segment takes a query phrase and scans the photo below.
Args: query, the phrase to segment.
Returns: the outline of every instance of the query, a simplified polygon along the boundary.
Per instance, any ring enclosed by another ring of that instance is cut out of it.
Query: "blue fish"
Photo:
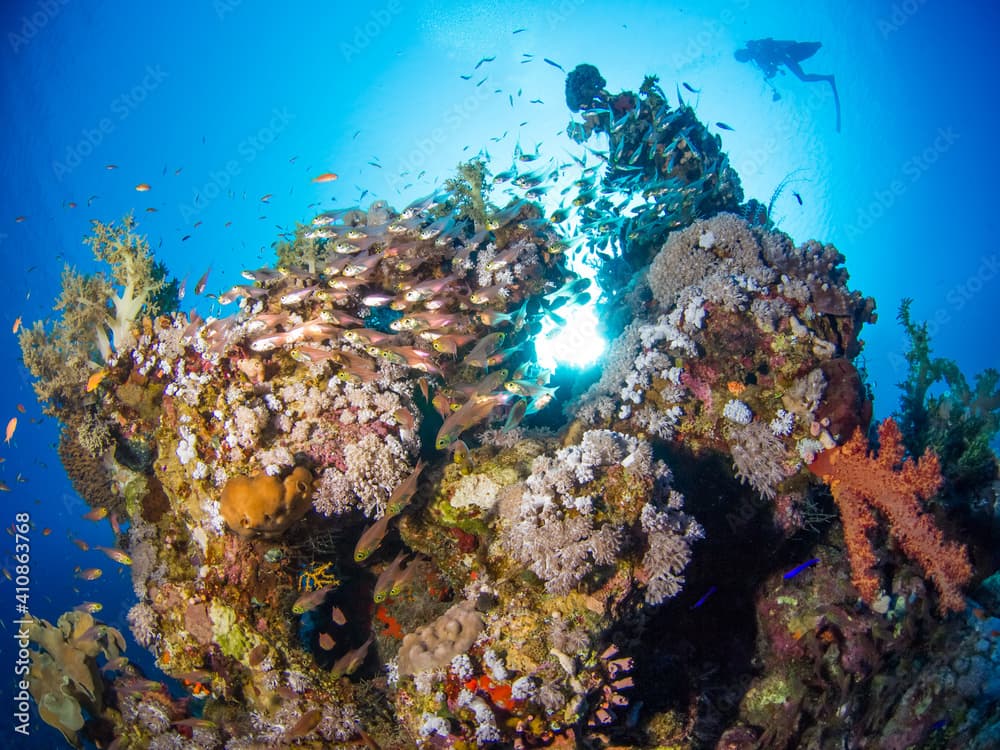
[[[783,579],[790,579],[807,569],[819,563],[820,562],[819,558],[813,558],[797,566],[783,575]]]
[[[695,609],[699,607],[706,602],[709,597],[717,590],[717,587],[713,585],[708,590],[696,603],[689,608],[691,610]]]
[[[701,93],[701,89],[696,89],[692,87],[689,83],[685,82],[681,85],[685,86],[683,87],[692,93],[698,94]]]
[[[734,131],[734,128],[727,124],[723,122],[715,122],[716,126],[723,130]]]
[[[552,66],[557,68],[562,71],[565,72],[564,68],[556,62],[548,58],[543,58],[544,62]]]
[[[794,191],[792,193],[795,198],[800,206],[804,204],[801,197],[799,193],[798,193]]]

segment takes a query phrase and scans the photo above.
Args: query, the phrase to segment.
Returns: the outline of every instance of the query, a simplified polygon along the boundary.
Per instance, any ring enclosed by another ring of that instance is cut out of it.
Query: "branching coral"
[[[840,511],[851,562],[853,581],[864,599],[870,603],[875,600],[880,585],[874,549],[867,534],[878,526],[874,510],[884,514],[889,524],[889,531],[899,542],[904,552],[918,563],[940,592],[939,608],[943,611],[961,611],[966,608],[961,589],[972,577],[972,568],[964,545],[947,541],[921,506],[920,498],[929,498],[940,488],[942,480],[937,455],[928,451],[916,462],[905,458],[900,430],[892,419],[887,419],[879,427],[880,450],[876,457],[870,456],[867,442],[859,431],[844,445],[822,452],[810,466],[810,470],[829,484]]]

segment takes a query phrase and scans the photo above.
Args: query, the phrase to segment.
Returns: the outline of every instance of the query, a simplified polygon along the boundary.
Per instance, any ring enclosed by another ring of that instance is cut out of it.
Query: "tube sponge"
[[[298,466],[284,480],[264,474],[258,474],[252,477],[237,476],[230,479],[223,489],[220,504],[220,511],[229,528],[238,535],[248,537],[258,535],[268,538],[278,537],[310,510],[313,479],[311,472],[307,468]]]

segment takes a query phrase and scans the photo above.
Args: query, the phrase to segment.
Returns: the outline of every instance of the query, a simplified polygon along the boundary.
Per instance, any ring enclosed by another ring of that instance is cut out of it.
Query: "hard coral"
[[[398,657],[399,675],[412,675],[424,670],[439,669],[448,665],[455,656],[467,652],[482,631],[484,624],[482,618],[474,608],[472,602],[467,600],[450,608],[436,620],[412,633],[407,634],[403,639]]]
[[[276,477],[258,473],[253,477],[238,476],[231,478],[223,489],[220,505],[220,511],[229,528],[240,536],[247,537],[259,535],[269,539],[278,536],[306,514],[311,506],[311,499],[313,476],[307,468],[298,466],[283,481]]]

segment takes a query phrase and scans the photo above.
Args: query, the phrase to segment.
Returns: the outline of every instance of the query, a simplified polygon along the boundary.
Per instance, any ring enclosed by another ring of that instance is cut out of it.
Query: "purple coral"
[[[771,499],[775,497],[779,483],[785,479],[787,473],[785,468],[786,448],[778,436],[774,434],[769,424],[761,421],[756,421],[734,428],[731,432],[731,452],[737,476],[745,483],[749,484],[763,496]]]
[[[681,574],[691,559],[691,544],[704,536],[703,528],[692,518],[679,510],[681,502],[676,492],[671,495],[678,498],[665,509],[657,509],[648,503],[643,507],[640,517],[642,529],[647,535],[647,549],[641,564],[646,580],[645,601],[653,606],[674,596],[683,588],[684,578]]]
[[[609,520],[608,498],[599,496],[597,482],[624,468],[633,479],[648,481],[653,491],[638,520],[646,538],[646,552],[640,567],[648,601],[655,604],[677,593],[684,582],[680,574],[690,559],[690,544],[702,535],[701,527],[680,509],[684,500],[678,492],[669,492],[670,472],[662,462],[654,462],[649,444],[634,437],[607,430],[593,430],[585,433],[579,445],[559,449],[553,457],[541,456],[535,460],[531,475],[524,481],[521,501],[502,539],[513,558],[523,563],[545,583],[546,592],[559,595],[572,591],[596,566],[611,565],[631,548],[629,525]],[[658,504],[664,495],[667,501],[661,510]]]

